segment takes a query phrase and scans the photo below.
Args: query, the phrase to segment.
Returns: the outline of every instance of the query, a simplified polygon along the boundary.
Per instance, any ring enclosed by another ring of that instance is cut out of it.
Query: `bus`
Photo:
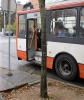
[[[71,81],[77,78],[77,77],[82,78],[84,79],[84,1],[80,2],[78,2],[63,4],[52,6],[46,8],[46,33],[47,47],[46,68],[53,69],[54,69],[57,75],[61,78],[68,81]],[[23,60],[38,63],[36,64],[41,64],[42,54],[41,45],[39,49],[39,44],[41,41],[40,39],[40,42],[38,36],[37,34],[41,34],[41,22],[40,9],[30,9],[32,10],[21,11],[17,13],[16,24],[16,40],[17,56],[19,60]],[[34,31],[37,26],[38,32],[36,35],[35,31]],[[39,42],[38,44],[38,40]]]

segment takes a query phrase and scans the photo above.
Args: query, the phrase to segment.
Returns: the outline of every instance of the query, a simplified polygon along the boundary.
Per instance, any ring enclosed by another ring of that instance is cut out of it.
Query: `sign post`
[[[8,0],[8,14],[9,18],[8,16],[9,29],[9,58],[8,56],[9,60],[9,71],[7,75],[10,76],[12,75],[10,68],[10,0]]]
[[[16,12],[16,1],[14,0],[2,0],[1,3],[1,4],[3,11],[8,11],[8,21],[9,31],[9,35],[8,48],[9,46],[8,50],[9,52],[7,53],[9,53],[8,57],[9,61],[8,60],[9,66],[9,71],[7,75],[10,76],[12,75],[10,67],[10,26],[11,16],[11,12]]]
[[[6,31],[6,12],[4,10],[4,35]]]

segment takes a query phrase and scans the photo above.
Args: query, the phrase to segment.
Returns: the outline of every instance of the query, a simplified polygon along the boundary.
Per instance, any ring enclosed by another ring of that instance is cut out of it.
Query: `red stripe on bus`
[[[31,10],[19,11],[16,13],[20,14],[24,14],[28,13],[39,12],[41,10],[37,9],[33,9]]]
[[[79,66],[79,76],[80,78],[84,78],[84,65],[82,64],[78,64]]]
[[[23,60],[27,61],[25,60],[27,60],[26,52],[22,51],[17,50],[19,51],[17,51],[17,56]]]
[[[3,90],[7,90],[4,86],[0,85],[0,86]]]
[[[47,63],[46,64],[47,68],[48,68],[52,69],[53,67],[53,58],[47,57]]]

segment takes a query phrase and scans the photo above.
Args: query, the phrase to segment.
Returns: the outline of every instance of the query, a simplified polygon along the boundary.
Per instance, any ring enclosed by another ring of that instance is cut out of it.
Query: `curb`
[[[51,78],[47,78],[55,82],[57,82],[65,85],[65,84],[72,87],[77,88],[84,89],[84,87],[75,85],[73,84],[61,81],[52,79]]]
[[[30,83],[27,84],[30,86],[41,82],[40,81],[40,80],[36,80],[38,81],[34,81]]]

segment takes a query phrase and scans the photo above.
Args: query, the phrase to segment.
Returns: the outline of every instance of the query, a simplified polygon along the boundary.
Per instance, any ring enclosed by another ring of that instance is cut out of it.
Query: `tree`
[[[11,26],[10,30],[15,34],[16,28],[16,26],[15,21]]]
[[[4,11],[0,13],[0,28],[1,30],[4,26]],[[14,30],[15,26],[14,23],[15,25],[15,19],[16,13],[12,13],[14,14],[11,14],[11,26],[13,26],[12,30],[13,29],[15,32],[15,28]],[[8,24],[8,12],[5,12],[5,16],[6,24],[6,29],[8,32],[8,26],[7,28]]]
[[[45,0],[38,0],[39,2],[40,9],[41,19],[41,25],[42,29],[41,38],[42,52],[42,58],[41,71],[41,83],[40,92],[40,96],[43,98],[48,98],[47,89],[47,84],[46,71],[47,73],[46,64],[47,51],[46,42],[46,17],[45,4]]]
[[[4,26],[4,16],[3,12],[0,12],[0,28],[2,29]]]

